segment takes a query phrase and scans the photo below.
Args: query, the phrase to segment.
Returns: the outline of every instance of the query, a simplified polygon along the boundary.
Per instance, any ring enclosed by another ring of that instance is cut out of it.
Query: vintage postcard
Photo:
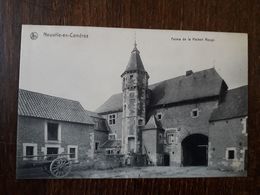
[[[234,33],[139,29],[88,27],[57,26],[23,25],[21,39],[20,72],[18,104],[17,143],[17,179],[60,178],[155,178],[216,177],[247,176],[247,155],[248,151],[247,138],[248,96],[248,55],[247,34]]]

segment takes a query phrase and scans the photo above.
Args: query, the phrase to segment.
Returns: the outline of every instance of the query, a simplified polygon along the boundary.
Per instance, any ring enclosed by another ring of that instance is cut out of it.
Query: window
[[[115,133],[111,133],[111,135],[110,133],[108,139],[111,140],[116,140],[116,134]]]
[[[130,79],[133,79],[133,75],[130,75]]]
[[[69,155],[68,155],[70,160],[77,160],[78,158],[78,146],[76,145],[68,145],[68,151]]]
[[[135,92],[130,92],[129,95],[130,98],[133,99],[135,98]]]
[[[114,150],[112,149],[106,149],[106,154],[109,155],[113,155],[114,154]]]
[[[160,120],[162,119],[162,114],[160,113],[157,114],[157,119]]]
[[[95,150],[97,151],[99,149],[99,145],[100,143],[99,142],[95,142]]]
[[[34,154],[33,151],[34,147],[32,146],[27,146],[26,149],[26,157],[31,156]]]
[[[50,141],[60,141],[60,137],[59,124],[57,123],[47,123],[47,140]]]
[[[234,159],[235,158],[234,154],[235,156],[235,151],[233,150],[229,150],[228,153],[228,159]]]
[[[226,151],[226,159],[228,160],[232,160],[236,159],[236,149],[233,147],[229,148],[227,148]]]
[[[24,143],[23,146],[23,160],[37,160],[37,144],[28,143]]]
[[[143,119],[139,119],[138,122],[139,127],[140,126],[143,125]]]
[[[175,143],[175,138],[174,133],[168,133],[167,136],[167,140],[168,144],[171,144]]]
[[[191,117],[193,118],[197,118],[199,115],[199,110],[197,107],[195,110],[194,108],[191,112]]]
[[[109,124],[110,125],[114,125],[116,121],[115,118],[116,120],[116,114],[110,114],[109,116],[108,114]]]
[[[164,143],[163,137],[162,133],[159,133],[159,142],[160,144]]]
[[[76,156],[75,152],[76,154],[76,148],[70,148],[69,152],[70,156],[70,159],[74,159]]]

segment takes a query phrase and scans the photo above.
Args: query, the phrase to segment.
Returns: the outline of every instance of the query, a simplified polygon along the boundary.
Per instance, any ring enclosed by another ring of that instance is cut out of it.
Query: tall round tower
[[[126,68],[126,69],[121,76],[122,80],[123,102],[122,130],[122,153],[127,154],[132,152],[137,153],[141,153],[142,149],[142,145],[141,140],[142,140],[140,131],[141,127],[145,125],[146,119],[146,104],[148,84],[149,75],[145,70],[142,61],[140,57],[140,52],[138,51],[136,42],[134,48],[131,54],[130,59]]]

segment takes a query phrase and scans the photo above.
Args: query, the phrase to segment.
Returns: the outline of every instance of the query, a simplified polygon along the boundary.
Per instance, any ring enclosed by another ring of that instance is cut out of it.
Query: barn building
[[[24,166],[29,161],[43,160],[48,154],[70,154],[67,158],[78,163],[79,159],[93,158],[99,145],[104,143],[108,138],[108,133],[105,120],[97,114],[85,110],[78,101],[71,100],[62,98],[20,89],[19,91],[18,106],[17,142],[17,167]]]

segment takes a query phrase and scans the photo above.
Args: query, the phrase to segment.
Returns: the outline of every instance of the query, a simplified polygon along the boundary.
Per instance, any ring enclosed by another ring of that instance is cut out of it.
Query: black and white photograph
[[[243,33],[167,30],[70,26],[23,25],[21,36],[20,69],[18,99],[16,170],[16,179],[47,179],[72,178],[76,179],[101,178],[174,178],[207,177],[236,177],[247,176],[248,155],[248,135],[247,130],[248,106],[248,35]]]

